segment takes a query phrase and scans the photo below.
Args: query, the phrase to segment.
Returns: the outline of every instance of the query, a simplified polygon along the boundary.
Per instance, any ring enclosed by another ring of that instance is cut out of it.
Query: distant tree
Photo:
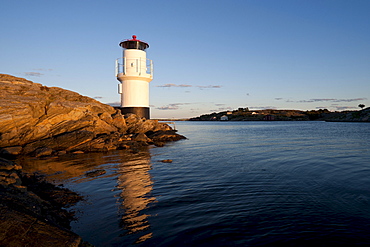
[[[319,109],[318,112],[321,113],[328,113],[331,112],[327,109]]]
[[[359,104],[358,107],[360,107],[362,109],[366,106],[363,104]]]

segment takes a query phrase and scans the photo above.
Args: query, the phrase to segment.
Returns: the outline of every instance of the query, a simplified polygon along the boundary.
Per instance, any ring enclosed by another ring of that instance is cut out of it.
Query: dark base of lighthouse
[[[150,119],[150,108],[148,107],[115,107],[115,108],[120,110],[123,115],[130,113],[134,114],[141,118]]]

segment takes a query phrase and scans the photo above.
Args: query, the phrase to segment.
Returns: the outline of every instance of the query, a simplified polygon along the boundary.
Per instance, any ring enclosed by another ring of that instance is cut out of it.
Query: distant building
[[[220,120],[223,121],[227,121],[228,119],[229,118],[225,115],[221,116]]]
[[[275,120],[275,116],[273,115],[268,115],[264,116],[263,120],[267,121],[271,121]]]

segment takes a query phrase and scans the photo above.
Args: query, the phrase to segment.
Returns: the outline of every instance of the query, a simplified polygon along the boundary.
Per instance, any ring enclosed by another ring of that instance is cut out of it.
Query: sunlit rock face
[[[55,87],[46,87],[21,78],[0,74],[0,88],[2,95],[0,102],[0,126],[1,132],[0,147],[8,146],[21,145],[37,140],[59,135],[68,132],[80,130],[94,131],[95,134],[109,133],[113,131],[125,131],[125,122],[123,116],[116,112],[113,107],[101,103],[93,99],[86,97],[74,92]]]
[[[149,131],[159,131],[172,130],[169,126],[154,120],[141,119],[134,115],[123,116],[120,111],[108,105],[99,102],[93,99],[68,90],[55,87],[47,87],[22,78],[4,74],[0,74],[0,89],[2,93],[0,100],[0,147],[3,153],[13,155],[23,154],[37,156],[49,155],[61,151],[73,152],[78,151],[104,151],[130,146],[121,142],[130,140],[130,135],[137,133],[145,133]]]
[[[149,131],[159,131],[172,130],[172,128],[166,124],[165,123],[161,123],[156,120],[150,120],[142,118],[140,118],[137,116],[133,114],[127,114],[126,117],[127,131],[130,133],[146,133]]]

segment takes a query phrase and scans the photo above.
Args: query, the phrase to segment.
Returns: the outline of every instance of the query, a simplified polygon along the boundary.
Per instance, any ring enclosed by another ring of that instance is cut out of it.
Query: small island
[[[196,117],[189,119],[191,121],[322,121],[345,122],[370,122],[370,107],[357,111],[352,111],[332,112],[326,109],[312,110],[308,111],[294,110],[278,110],[274,109],[256,110],[250,110],[247,108],[238,108],[237,110],[229,111],[223,111],[223,112],[207,114]],[[362,103],[358,107],[365,107]]]

